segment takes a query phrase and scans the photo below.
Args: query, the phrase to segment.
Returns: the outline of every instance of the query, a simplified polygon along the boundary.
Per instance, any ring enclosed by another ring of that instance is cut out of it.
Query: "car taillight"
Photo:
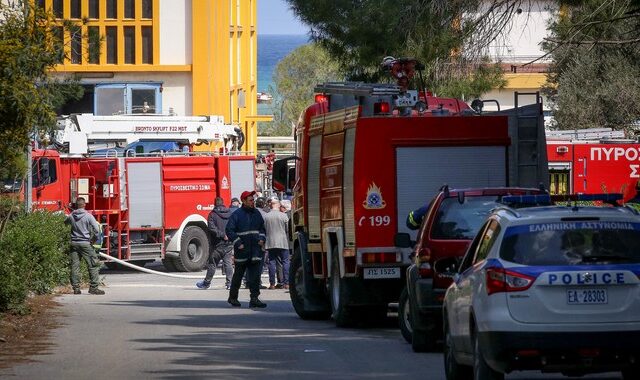
[[[429,278],[433,277],[433,271],[431,265],[427,262],[423,262],[418,265],[418,272],[421,278]]]
[[[501,292],[514,292],[523,291],[529,288],[533,284],[534,278],[520,273],[510,271],[503,268],[486,268],[486,288],[488,295]]]

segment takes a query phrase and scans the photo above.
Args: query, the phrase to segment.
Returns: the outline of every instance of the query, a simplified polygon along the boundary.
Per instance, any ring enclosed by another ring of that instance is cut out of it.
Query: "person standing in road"
[[[228,303],[235,307],[242,306],[238,300],[238,295],[243,276],[247,271],[247,284],[250,290],[250,308],[263,308],[268,305],[259,300],[260,290],[260,270],[262,266],[263,251],[266,238],[265,234],[264,221],[260,213],[256,209],[254,203],[255,191],[246,191],[241,194],[242,207],[234,212],[229,219],[225,231],[229,240],[233,242],[235,254],[235,271],[231,282]]]
[[[289,218],[285,213],[280,210],[281,203],[277,198],[271,199],[271,211],[265,214],[264,220],[267,240],[265,246],[268,252],[269,262],[269,277],[270,285],[269,289],[279,289],[283,288],[288,289],[289,253],[289,243],[287,233],[287,229]],[[282,263],[282,278],[276,286],[276,262]]]
[[[102,295],[106,293],[98,288],[99,284],[99,271],[101,264],[99,257],[92,244],[97,238],[101,231],[100,226],[92,214],[88,213],[85,209],[86,202],[84,198],[80,197],[76,199],[76,209],[66,218],[65,223],[71,225],[71,284],[75,294],[81,294],[80,285],[80,258],[83,258],[87,266],[90,279],[90,283],[89,294]]]
[[[225,229],[229,218],[233,212],[224,206],[224,200],[220,197],[216,197],[214,209],[208,214],[208,228],[211,239],[211,247],[207,267],[207,271],[204,280],[197,282],[196,285],[199,289],[209,289],[218,264],[222,260],[226,278],[225,285],[226,289],[229,290],[233,273],[233,246],[226,236]]]

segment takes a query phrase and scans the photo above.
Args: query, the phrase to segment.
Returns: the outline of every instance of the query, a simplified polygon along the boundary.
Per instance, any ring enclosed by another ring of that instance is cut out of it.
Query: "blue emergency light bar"
[[[541,205],[551,205],[551,196],[548,194],[538,194],[536,195],[515,195],[503,196],[501,200],[502,203],[514,204]]]
[[[581,201],[589,201],[594,202],[598,201],[608,203],[612,203],[623,199],[623,195],[620,193],[613,193],[603,194],[597,193],[599,194],[581,194],[559,195],[540,194],[536,195],[511,195],[502,197],[502,203],[512,204],[533,205],[550,205],[554,202]]]
[[[592,201],[613,202],[623,199],[623,194],[619,193],[610,193],[606,194],[602,193],[602,194],[576,194],[576,200],[581,201]]]

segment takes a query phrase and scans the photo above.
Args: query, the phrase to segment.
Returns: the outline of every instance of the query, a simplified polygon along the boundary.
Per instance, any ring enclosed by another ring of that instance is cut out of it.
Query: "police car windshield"
[[[500,205],[496,196],[466,196],[463,203],[459,202],[458,197],[452,197],[443,200],[437,213],[435,218],[431,236],[432,239],[455,240],[457,239],[470,240],[474,238],[490,211]]]
[[[500,250],[500,257],[505,260],[523,265],[567,265],[590,264],[631,263],[640,263],[640,223],[616,222],[559,222],[509,227],[505,232],[504,238]]]

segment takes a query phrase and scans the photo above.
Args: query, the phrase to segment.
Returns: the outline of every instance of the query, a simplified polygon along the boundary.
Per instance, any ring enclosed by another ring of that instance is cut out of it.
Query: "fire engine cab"
[[[550,191],[554,194],[595,193],[622,193],[625,202],[633,198],[636,194],[636,186],[640,178],[640,145],[637,141],[625,138],[623,131],[615,131],[606,128],[560,131],[547,131],[547,151],[549,159]]]
[[[325,83],[316,87],[316,102],[303,111],[296,129],[297,156],[275,161],[273,175],[274,189],[292,193],[292,258],[290,282],[291,300],[298,315],[304,319],[322,319],[332,316],[338,326],[354,325],[365,319],[387,316],[388,304],[397,302],[405,281],[405,272],[412,259],[412,249],[415,232],[407,229],[404,220],[410,211],[425,204],[443,184],[459,187],[537,186],[547,180],[542,108],[537,95],[535,104],[507,112],[480,116],[460,100],[427,96],[426,92],[408,90],[405,85],[419,64],[414,59],[385,60],[399,84],[370,84],[358,82]]]
[[[47,148],[32,150],[31,198],[33,208],[64,212],[77,197],[83,197],[87,202],[87,210],[91,211],[102,226],[104,235],[102,252],[119,259],[142,263],[161,257],[168,270],[191,271],[201,270],[208,256],[209,242],[206,217],[213,207],[215,196],[221,196],[227,205],[231,198],[254,186],[254,157],[240,153],[234,143],[238,137],[233,126],[224,124],[221,117],[138,116],[97,116],[85,114],[60,118],[58,131],[51,141],[42,142]],[[144,153],[137,150],[120,149],[135,141],[169,141],[179,144],[183,148],[174,152],[161,151]],[[218,142],[222,153],[195,153],[190,151],[192,144]]]

